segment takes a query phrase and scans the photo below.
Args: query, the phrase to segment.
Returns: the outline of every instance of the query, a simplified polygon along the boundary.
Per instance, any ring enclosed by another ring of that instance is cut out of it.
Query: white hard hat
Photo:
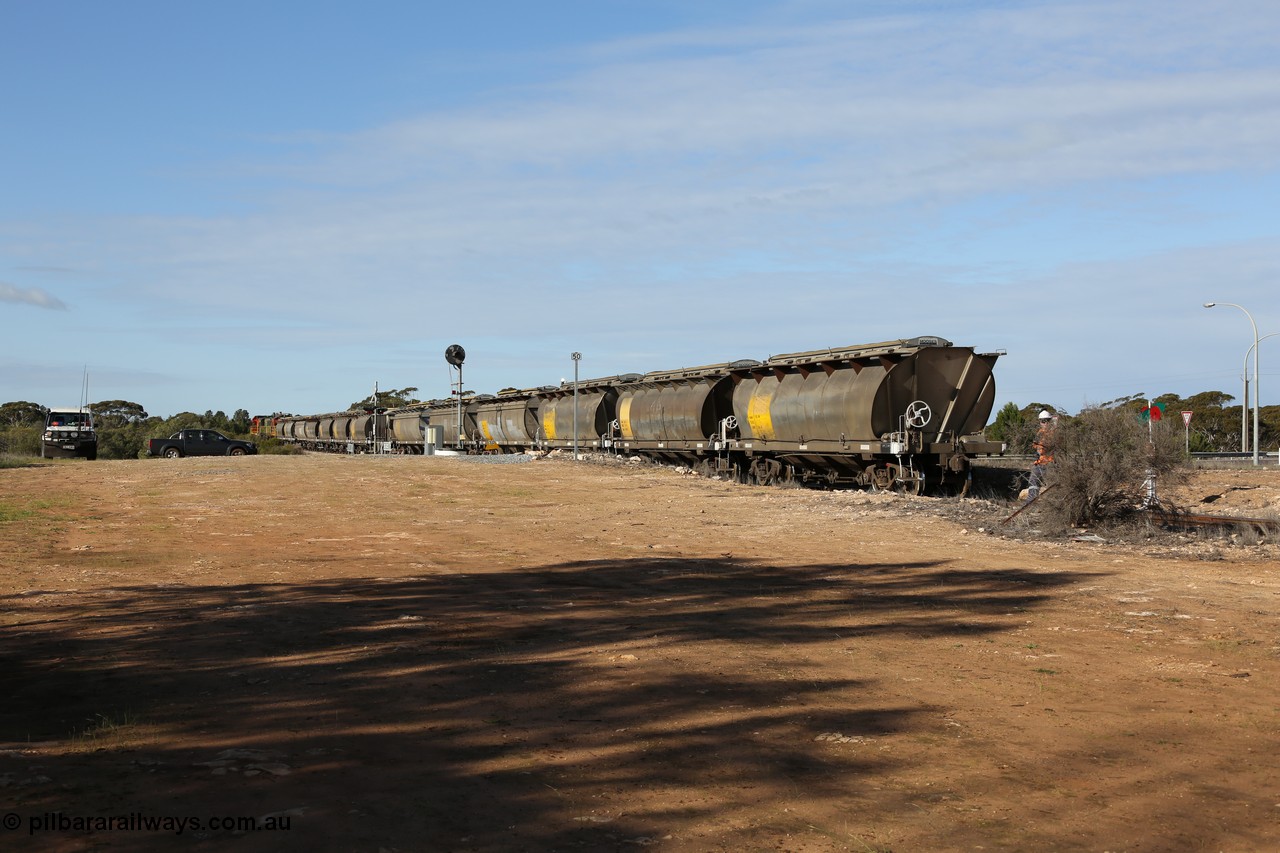
[[[1050,419],[1054,416],[1047,410],[1041,410],[1038,416],[1039,420],[1045,420]]]

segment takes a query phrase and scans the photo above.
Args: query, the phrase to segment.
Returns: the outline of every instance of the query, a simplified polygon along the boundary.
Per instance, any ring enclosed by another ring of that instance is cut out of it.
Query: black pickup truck
[[[195,429],[184,429],[165,439],[149,439],[147,451],[148,456],[162,456],[168,458],[177,458],[185,456],[240,456],[258,453],[256,445],[250,442],[228,438],[219,432],[213,430]]]

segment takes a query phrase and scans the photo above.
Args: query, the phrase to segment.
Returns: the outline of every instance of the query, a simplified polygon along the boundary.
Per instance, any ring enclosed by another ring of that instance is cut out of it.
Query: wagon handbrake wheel
[[[925,401],[917,400],[909,404],[906,410],[905,415],[906,422],[910,427],[918,429],[928,424],[931,419],[931,409]]]
[[[731,433],[737,429],[738,425],[738,421],[735,415],[729,415],[719,422],[719,428],[711,435],[707,437],[710,442],[715,442],[723,438],[728,439]]]

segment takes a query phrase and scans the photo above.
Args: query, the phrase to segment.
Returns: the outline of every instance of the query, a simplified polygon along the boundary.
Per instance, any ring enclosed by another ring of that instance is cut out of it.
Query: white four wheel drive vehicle
[[[40,456],[46,458],[82,458],[93,460],[97,457],[98,441],[91,411],[86,408],[67,408],[53,408],[48,411],[41,439]]]

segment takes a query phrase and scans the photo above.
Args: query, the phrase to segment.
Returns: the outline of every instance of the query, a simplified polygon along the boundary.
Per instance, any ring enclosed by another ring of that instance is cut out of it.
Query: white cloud
[[[600,64],[558,87],[521,91],[504,103],[412,118],[352,136],[312,165],[320,175],[357,185],[416,178],[449,185],[459,174],[506,175],[533,168],[607,182],[614,169],[654,170],[658,179],[685,178],[703,184],[755,177],[772,180],[816,176],[874,191],[869,203],[886,203],[928,192],[943,171],[956,191],[998,191],[1025,177],[973,172],[973,164],[1036,160],[1038,184],[1128,174],[1136,161],[1149,173],[1221,166],[1222,161],[1275,167],[1280,108],[1272,61],[1243,61],[1253,44],[1277,35],[1275,12],[1234,16],[1210,9],[1173,15],[1185,28],[1158,27],[1164,38],[1157,50],[1146,43],[1152,29],[1149,11],[1107,4],[908,18],[733,34],[678,34],[667,45],[654,39],[601,54]],[[1038,155],[1087,142],[1071,155],[1041,161]]]
[[[0,281],[0,302],[6,302],[31,305],[38,307],[56,310],[66,310],[67,306],[58,298],[38,288],[22,288]]]

